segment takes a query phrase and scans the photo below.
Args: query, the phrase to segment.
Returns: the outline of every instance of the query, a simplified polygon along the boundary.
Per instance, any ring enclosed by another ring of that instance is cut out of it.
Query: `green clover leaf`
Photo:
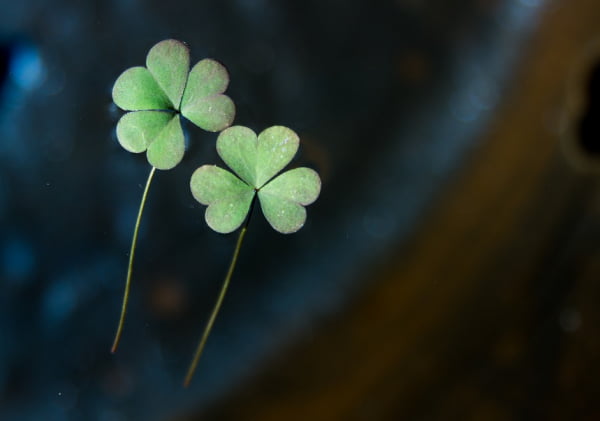
[[[166,170],[174,167],[183,159],[184,149],[184,135],[181,127],[180,114],[201,128],[214,132],[222,130],[231,124],[235,115],[235,107],[231,99],[223,93],[229,84],[229,76],[225,68],[219,63],[210,59],[201,60],[189,71],[190,64],[189,49],[185,44],[175,40],[164,40],[152,47],[146,58],[146,67],[132,67],[121,74],[115,82],[112,93],[114,103],[123,110],[128,111],[117,123],[117,138],[124,149],[136,153],[147,151],[148,162],[155,168]]]
[[[217,140],[217,150],[220,156],[238,177],[226,170],[213,165],[205,165],[197,169],[192,176],[190,184],[193,196],[202,204],[208,205],[205,215],[206,222],[214,230],[220,233],[229,233],[239,228],[246,218],[252,202],[257,194],[263,212],[267,220],[274,229],[282,233],[292,233],[297,231],[304,225],[306,218],[306,211],[304,207],[314,202],[320,193],[321,183],[319,176],[314,170],[307,168],[297,168],[276,176],[292,159],[296,153],[299,145],[299,139],[296,133],[287,127],[275,126],[266,129],[257,136],[251,129],[241,126],[234,126],[222,131]]]
[[[208,131],[217,132],[231,125],[235,115],[235,107],[233,101],[227,96],[223,94],[229,83],[229,74],[223,65],[211,59],[204,59],[197,63],[190,71],[186,88],[181,102],[181,114],[198,126]]]
[[[185,151],[185,141],[180,118],[184,116],[198,126],[208,131],[220,131],[232,124],[236,110],[231,99],[224,94],[229,82],[229,76],[225,68],[219,63],[210,59],[201,60],[190,70],[190,58],[188,46],[179,41],[169,39],[160,42],[152,47],[146,56],[146,67],[137,66],[126,70],[116,79],[112,92],[113,102],[126,112],[117,123],[116,133],[119,143],[128,151],[135,153],[146,152],[148,162],[152,165],[142,197],[133,233],[122,308],[111,352],[115,352],[119,344],[124,324],[132,276],[132,271],[140,224],[150,185],[156,169],[167,170],[177,166],[182,159]]]
[[[287,127],[275,126],[266,129],[257,136],[251,129],[241,126],[235,126],[222,131],[217,140],[217,152],[234,173],[213,165],[205,165],[198,168],[191,177],[190,186],[194,198],[202,204],[208,206],[205,213],[206,222],[213,230],[224,234],[232,232],[241,226],[232,259],[219,294],[188,369],[184,382],[185,388],[189,385],[195,372],[207,340],[221,306],[233,274],[247,229],[255,200],[258,198],[264,215],[271,226],[280,233],[292,233],[297,231],[304,225],[306,218],[306,207],[316,200],[320,193],[321,181],[318,174],[312,169],[301,167],[279,174],[285,166],[289,164],[299,148],[299,139],[296,133]]]

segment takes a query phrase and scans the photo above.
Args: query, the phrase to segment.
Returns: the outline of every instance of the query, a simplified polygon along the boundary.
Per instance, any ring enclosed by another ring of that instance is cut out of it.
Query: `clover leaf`
[[[212,229],[220,233],[229,233],[239,228],[246,218],[253,200],[257,196],[266,219],[274,229],[282,233],[292,233],[297,231],[304,225],[306,218],[306,211],[304,207],[314,202],[320,193],[321,183],[319,176],[314,170],[307,168],[297,168],[276,176],[292,159],[296,153],[299,145],[299,139],[296,133],[287,127],[275,126],[266,129],[257,136],[251,129],[241,126],[233,126],[221,132],[217,140],[217,151],[220,156],[236,175],[217,166],[205,165],[197,169],[192,176],[190,184],[193,196],[202,204],[208,205],[205,215],[206,222]]]
[[[214,132],[222,130],[232,123],[235,113],[235,107],[231,99],[223,93],[229,84],[229,77],[226,69],[219,63],[210,59],[201,60],[189,72],[190,62],[188,46],[179,41],[169,39],[161,42],[152,47],[146,58],[146,67],[133,67],[123,72],[115,82],[112,93],[114,103],[123,110],[128,111],[117,123],[117,137],[121,145],[130,152],[139,153],[147,151],[147,159],[153,167],[164,170],[173,168],[182,160],[184,152],[184,137],[180,120],[180,113],[199,127]]]
[[[273,228],[282,233],[292,233],[297,231],[304,225],[306,218],[305,206],[309,205],[315,201],[319,195],[321,187],[321,181],[318,174],[312,169],[301,167],[279,174],[284,167],[289,164],[299,148],[299,138],[295,132],[285,126],[273,126],[266,129],[257,136],[251,129],[241,126],[233,126],[221,132],[217,140],[217,152],[223,160],[234,172],[212,165],[201,166],[192,175],[190,185],[193,196],[201,203],[208,206],[205,213],[205,219],[211,228],[220,233],[230,233],[244,224],[240,230],[230,265],[224,280],[218,297],[198,344],[184,380],[185,388],[190,384],[231,280],[248,226],[254,202],[258,198],[264,215]]]
[[[168,39],[160,42],[151,48],[146,58],[146,67],[138,66],[127,69],[117,79],[111,92],[115,105],[128,112],[119,119],[116,130],[119,143],[127,150],[134,153],[147,152],[147,158],[152,167],[149,173],[138,212],[131,244],[122,308],[111,352],[116,351],[120,341],[125,319],[132,276],[132,271],[140,224],[150,185],[156,169],[168,170],[176,166],[183,158],[185,145],[180,116],[184,116],[196,125],[208,131],[218,132],[231,125],[235,114],[235,107],[231,99],[224,94],[229,82],[229,76],[225,68],[219,63],[210,59],[201,60],[190,70],[190,58],[188,46],[179,41]]]

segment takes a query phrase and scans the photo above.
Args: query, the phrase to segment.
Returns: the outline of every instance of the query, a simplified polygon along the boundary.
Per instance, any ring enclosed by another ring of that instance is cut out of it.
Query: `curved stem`
[[[239,234],[231,262],[227,273],[222,285],[219,295],[195,352],[194,356],[188,370],[183,384],[185,388],[188,387],[192,379],[206,343],[208,337],[221,306],[232,276],[239,254],[243,240],[245,236],[254,204],[254,199],[253,201],[247,219]]]
[[[121,313],[119,322],[111,350],[112,353],[115,353],[119,344],[120,339],[122,332],[128,303],[133,264],[137,242],[139,228],[149,189],[156,168],[152,167],[148,177],[142,197],[136,221],[131,245],[127,275]]]

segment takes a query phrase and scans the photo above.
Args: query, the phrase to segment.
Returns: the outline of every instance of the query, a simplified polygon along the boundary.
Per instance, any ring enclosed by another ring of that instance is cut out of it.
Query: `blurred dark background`
[[[0,420],[534,420],[599,420],[600,226],[600,89],[600,4],[596,0],[276,1],[20,1],[0,0]],[[204,208],[191,197],[188,185],[192,170],[205,163],[220,163],[214,147],[216,135],[187,127],[188,150],[181,165],[155,177],[141,229],[130,307],[119,353],[109,354],[120,307],[132,228],[149,167],[144,156],[127,153],[116,143],[115,124],[122,113],[111,103],[111,86],[123,69],[144,63],[148,49],[163,38],[181,39],[191,46],[192,64],[207,56],[222,61],[231,73],[230,94],[237,106],[236,122],[258,131],[277,123],[297,130],[303,143],[295,164],[317,168],[324,181],[321,198],[308,209],[307,226],[292,236],[276,234],[260,216],[254,217],[228,295],[191,388],[184,390],[180,384],[233,252],[236,235],[217,235],[203,223]]]

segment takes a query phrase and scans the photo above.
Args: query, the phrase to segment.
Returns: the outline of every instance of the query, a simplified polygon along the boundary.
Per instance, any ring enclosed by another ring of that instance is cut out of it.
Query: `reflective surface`
[[[288,345],[308,336],[325,317],[345,317],[345,311],[379,281],[372,268],[415,246],[413,236],[424,226],[436,227],[443,237],[445,225],[429,225],[441,196],[481,145],[490,121],[504,100],[544,5],[541,1],[510,0],[486,2],[463,0],[426,5],[422,2],[400,1],[376,4],[353,2],[309,2],[280,4],[246,1],[177,3],[121,1],[87,4],[21,2],[5,7],[0,18],[1,89],[0,140],[0,301],[0,417],[9,419],[167,419],[192,409],[200,411],[228,395],[249,376],[262,372],[273,356],[285,356]],[[239,110],[235,121],[259,131],[273,124],[287,124],[300,134],[303,149],[295,164],[317,168],[325,180],[320,200],[308,209],[308,224],[296,234],[286,237],[272,231],[261,215],[253,219],[230,290],[192,387],[182,391],[180,383],[231,256],[236,237],[212,233],[203,222],[203,208],[194,201],[187,186],[193,170],[204,163],[219,163],[214,147],[215,135],[187,127],[188,151],[180,168],[157,173],[142,226],[134,278],[132,302],[121,348],[115,356],[108,354],[118,315],[131,233],[148,166],[144,157],[123,152],[114,138],[114,127],[121,113],[111,104],[110,91],[115,78],[127,67],[143,64],[148,47],[170,36],[189,43],[193,62],[208,56],[227,64],[231,77],[230,94]],[[463,255],[450,247],[444,270],[462,280]],[[584,324],[580,310],[571,305],[558,318],[568,330]],[[492,182],[487,179],[471,194],[491,204],[486,214],[495,216]],[[401,277],[393,277],[400,289],[383,290],[391,300],[403,301]],[[429,311],[429,289],[422,298],[403,302]],[[477,201],[454,211],[476,214]],[[347,358],[368,358],[368,354],[350,348]],[[498,169],[497,179],[511,178],[510,168]],[[386,335],[375,329],[371,341],[383,342]],[[455,318],[457,325],[467,320],[464,314]],[[514,186],[521,183],[516,172]]]

